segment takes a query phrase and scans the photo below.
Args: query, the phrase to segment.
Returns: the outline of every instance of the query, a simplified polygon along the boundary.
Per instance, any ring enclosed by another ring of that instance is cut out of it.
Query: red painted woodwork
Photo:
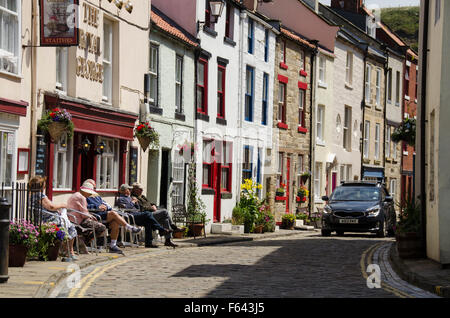
[[[58,107],[66,109],[72,116],[72,117],[76,132],[86,133],[121,139],[132,140],[134,139],[134,129],[135,123],[138,118],[138,115],[129,114],[102,108],[61,99],[55,96],[45,95],[45,102],[48,108]]]
[[[308,131],[309,130],[303,127],[299,126],[298,128],[298,132],[301,133],[307,133]]]
[[[289,80],[288,77],[282,75],[278,75],[278,79],[280,83],[281,82],[287,84],[288,84]]]
[[[54,148],[55,144],[53,143],[49,143],[48,150],[47,149],[48,153],[47,159],[48,157],[47,170],[47,179],[46,190],[46,194],[50,201],[53,197],[53,178],[54,172],[53,174],[54,158]]]
[[[287,196],[286,205],[286,212],[289,213],[290,205],[290,158],[287,158],[287,174],[286,191],[286,198]]]
[[[280,68],[284,69],[285,70],[289,69],[288,68],[288,67],[285,63],[281,62],[280,63]]]
[[[308,75],[308,73],[306,71],[302,70],[300,70],[299,74],[304,77],[307,77]]]
[[[22,116],[26,116],[27,112],[28,103],[24,101],[16,101],[3,98],[0,98],[0,112],[12,114]]]
[[[275,197],[275,201],[286,201],[287,199],[287,197],[283,197],[277,196]]]
[[[288,129],[288,125],[284,123],[280,122],[277,124],[278,129],[279,128],[288,130],[286,129]]]
[[[299,89],[306,90],[308,89],[308,84],[300,81],[299,80],[298,85]]]
[[[302,200],[301,198],[297,196],[296,198],[296,202],[306,202],[307,198],[305,196]]]

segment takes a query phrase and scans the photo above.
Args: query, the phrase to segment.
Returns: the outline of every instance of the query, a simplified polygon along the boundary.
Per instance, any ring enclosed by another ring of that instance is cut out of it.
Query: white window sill
[[[0,74],[3,75],[11,77],[17,79],[23,80],[23,76],[13,73],[2,71],[0,71]]]
[[[404,96],[405,100],[406,100],[410,101],[410,97],[406,95],[405,94],[405,98]]]
[[[396,101],[395,106],[399,107],[400,105],[401,104],[397,102]]]
[[[415,101],[416,105],[418,102],[418,100],[416,98]]]
[[[352,85],[348,83],[345,83],[345,87],[350,90],[353,90],[354,89]]]
[[[392,101],[391,100],[387,100],[388,105],[389,104],[392,104]]]
[[[403,155],[406,156],[410,155],[409,154],[409,152],[407,151],[403,151]]]
[[[380,110],[381,112],[382,108],[380,105],[376,104],[375,107],[376,110]]]
[[[318,85],[321,89],[322,88],[327,89],[328,87],[329,86],[325,83],[319,80]]]
[[[315,197],[314,198],[314,203],[323,204],[324,202],[321,198]]]
[[[321,140],[317,140],[316,143],[316,145],[323,147],[327,146],[326,145],[325,141]]]

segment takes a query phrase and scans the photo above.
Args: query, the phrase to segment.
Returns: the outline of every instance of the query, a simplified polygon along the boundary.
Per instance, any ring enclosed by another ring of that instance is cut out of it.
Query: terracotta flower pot
[[[59,251],[61,246],[61,242],[60,240],[56,240],[54,243],[54,245],[49,247],[47,253],[48,261],[56,261],[58,257]]]
[[[27,251],[28,253],[28,248],[24,245],[9,245],[9,260],[8,267],[23,267],[26,261]]]
[[[184,232],[174,232],[173,234],[173,238],[180,239],[182,239],[184,236]]]
[[[192,231],[195,236],[202,236],[203,234],[203,226],[205,225],[201,224],[192,224]]]
[[[253,233],[257,233],[259,234],[263,233],[263,225],[258,225],[260,226],[255,226],[253,230]]]

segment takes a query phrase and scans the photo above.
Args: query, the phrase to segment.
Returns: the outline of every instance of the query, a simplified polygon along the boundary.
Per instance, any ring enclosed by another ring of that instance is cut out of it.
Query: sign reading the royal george
[[[78,0],[40,0],[40,30],[41,46],[78,46]]]

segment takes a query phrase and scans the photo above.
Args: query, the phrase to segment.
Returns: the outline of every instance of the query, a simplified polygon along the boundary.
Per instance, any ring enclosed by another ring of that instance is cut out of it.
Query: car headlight
[[[380,206],[378,205],[376,206],[371,208],[367,210],[366,209],[367,215],[368,216],[375,217],[379,215],[380,211]]]
[[[333,211],[332,210],[330,206],[326,205],[323,210],[323,213],[329,215],[327,214],[332,214]]]

